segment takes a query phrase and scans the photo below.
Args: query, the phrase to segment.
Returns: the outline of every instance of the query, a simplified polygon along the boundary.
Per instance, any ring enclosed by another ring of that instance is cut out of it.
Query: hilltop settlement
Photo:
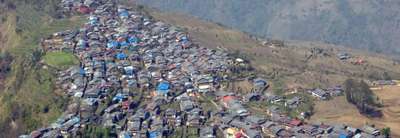
[[[152,19],[139,11],[123,5],[119,5],[115,0],[62,0],[61,7],[65,14],[84,14],[89,20],[80,29],[58,32],[41,41],[44,52],[67,52],[72,53],[79,59],[80,64],[59,72],[56,84],[71,99],[65,112],[54,123],[25,135],[20,135],[20,138],[86,137],[85,132],[94,127],[107,128],[109,137],[130,138],[195,137],[207,138],[222,137],[235,138],[292,137],[363,138],[382,137],[379,129],[367,125],[361,128],[357,128],[340,124],[309,124],[296,117],[290,117],[272,109],[262,109],[268,113],[258,114],[244,104],[251,101],[268,102],[284,100],[288,108],[295,108],[302,101],[302,97],[294,97],[290,99],[283,99],[267,91],[269,84],[268,80],[256,76],[249,78],[240,78],[239,73],[251,72],[249,62],[234,56],[225,51],[205,48],[193,42],[191,37],[181,29]],[[244,93],[235,93],[226,88],[228,83],[243,79],[251,84],[252,91]],[[324,100],[327,95],[339,95],[342,91],[340,87],[336,87],[325,90],[315,89],[307,91],[310,95]]]

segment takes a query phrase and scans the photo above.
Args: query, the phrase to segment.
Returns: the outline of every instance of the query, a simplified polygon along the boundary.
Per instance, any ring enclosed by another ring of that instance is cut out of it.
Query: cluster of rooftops
[[[72,99],[63,115],[49,126],[34,131],[28,135],[24,135],[20,137],[79,137],[83,128],[91,125],[112,128],[113,136],[122,138],[139,137],[147,137],[152,138],[177,136],[178,131],[186,130],[190,128],[197,130],[195,136],[204,138],[223,137],[248,137],[255,138],[267,136],[276,137],[317,137],[321,136],[332,137],[354,137],[378,136],[380,132],[371,126],[361,130],[347,126],[312,125],[299,120],[279,114],[260,116],[251,112],[243,103],[252,100],[264,100],[264,93],[269,85],[265,79],[259,78],[251,79],[253,91],[245,95],[223,92],[223,82],[235,81],[228,76],[234,74],[231,69],[236,66],[242,66],[244,61],[234,57],[223,51],[204,48],[192,42],[190,36],[178,28],[159,21],[155,21],[139,12],[118,4],[113,0],[102,0],[98,1],[88,0],[64,0],[60,4],[65,12],[77,12],[88,15],[88,22],[77,30],[71,30],[55,33],[47,39],[41,42],[44,51],[48,52],[61,51],[73,53],[80,60],[80,64],[59,72],[56,84],[62,90]],[[291,99],[294,104],[298,99]]]

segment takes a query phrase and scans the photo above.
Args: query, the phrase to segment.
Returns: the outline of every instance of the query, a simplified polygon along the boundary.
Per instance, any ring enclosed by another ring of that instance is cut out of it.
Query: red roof
[[[123,103],[122,101],[122,106],[124,109],[128,109],[130,104],[130,102],[128,101],[124,101]]]
[[[77,9],[78,12],[82,14],[88,14],[92,11],[91,10],[89,7],[82,5],[83,6],[79,6]]]
[[[233,96],[224,96],[222,99],[223,102],[227,102],[232,100],[236,98]]]
[[[125,41],[125,38],[121,37],[118,37],[117,40],[118,42],[122,42]]]
[[[294,119],[290,121],[289,124],[289,125],[296,126],[300,126],[302,123],[302,121],[300,120]]]
[[[326,129],[330,127],[329,125],[322,124],[318,127]]]
[[[125,106],[129,106],[129,101],[125,101],[121,103],[123,104],[121,105]]]
[[[242,138],[243,136],[244,135],[240,132],[239,132],[235,134],[235,138]]]
[[[38,131],[34,131],[30,134],[32,138],[39,138],[42,134],[42,133]]]

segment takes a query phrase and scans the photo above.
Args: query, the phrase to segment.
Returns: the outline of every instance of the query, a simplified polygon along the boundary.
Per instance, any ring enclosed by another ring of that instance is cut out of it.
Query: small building
[[[351,58],[351,55],[345,52],[340,52],[342,53],[338,53],[337,56],[340,60],[346,60]]]
[[[266,122],[266,119],[264,118],[259,117],[254,115],[250,115],[246,117],[245,120],[247,122],[251,124],[260,125]]]
[[[165,110],[165,115],[166,117],[171,119],[175,119],[177,115],[177,111],[175,109],[169,108]]]
[[[257,78],[253,80],[253,88],[254,92],[262,92],[266,89],[267,89],[269,85],[266,80],[265,80],[261,78]]]
[[[267,97],[268,102],[275,104],[280,102],[283,101],[283,97],[282,96],[272,95]]]
[[[189,126],[199,126],[201,122],[201,120],[200,115],[196,114],[189,114],[187,120],[186,125]]]
[[[250,94],[246,94],[244,98],[245,101],[248,102],[253,101],[257,101],[261,100],[262,96],[260,93],[248,93]]]
[[[118,46],[118,42],[116,41],[111,41],[107,43],[107,48],[112,49],[117,47]]]
[[[302,121],[297,119],[294,119],[290,121],[288,125],[292,127],[296,127],[302,125]]]
[[[81,14],[88,14],[92,11],[88,6],[82,5],[80,6],[76,9],[78,13],[79,12]]]
[[[280,135],[281,137],[281,132],[284,131],[284,130],[282,126],[273,126],[269,129],[272,134],[279,137]]]
[[[396,85],[396,82],[392,80],[376,80],[378,81],[374,81],[371,83],[375,86],[379,86],[392,85]]]
[[[245,135],[250,138],[263,138],[262,133],[259,131],[252,129],[246,129],[245,131]]]
[[[121,106],[120,104],[114,104],[110,106],[104,110],[106,113],[109,113],[119,110]]]
[[[225,138],[239,138],[244,137],[244,133],[240,130],[236,128],[231,127],[233,128],[228,128],[224,130],[224,132]]]
[[[235,96],[225,96],[222,98],[222,102],[225,108],[229,109],[227,110],[229,111],[233,114],[241,116],[245,116],[249,115],[249,114],[248,110],[244,108],[242,104],[239,102]]]
[[[195,108],[194,103],[190,100],[184,100],[180,102],[180,107],[181,111],[186,111],[187,112]]]
[[[212,76],[210,75],[204,75],[200,76],[196,81],[196,86],[198,87],[198,91],[201,92],[207,92],[211,91],[213,84],[214,80]]]
[[[352,138],[376,138],[376,136],[362,132],[363,133],[359,133],[353,136],[355,137]]]
[[[215,135],[215,129],[212,127],[211,127],[207,126],[209,127],[204,127],[200,128],[200,138],[213,138],[217,137]]]
[[[328,92],[330,96],[339,96],[343,94],[344,92],[343,88],[340,86],[337,86],[329,88],[328,87],[327,92]]]
[[[291,108],[297,108],[301,102],[301,98],[297,96],[293,97],[293,98],[286,101],[285,106]]]
[[[121,52],[117,54],[116,57],[118,60],[123,60],[127,58],[127,55]]]
[[[161,82],[157,87],[157,91],[156,89],[157,95],[160,95],[167,96],[170,89],[170,84],[167,82]]]
[[[325,90],[320,89],[317,89],[313,90],[307,91],[313,95],[311,96],[318,98],[322,100],[326,100],[327,99],[329,95]]]
[[[123,131],[119,133],[118,138],[131,138],[130,134],[128,132],[124,131]]]
[[[347,126],[346,130],[354,134],[356,134],[360,132],[360,130],[358,128],[348,127]]]
[[[364,125],[361,129],[362,131],[368,134],[376,136],[380,135],[380,133],[379,129],[373,127],[368,125]]]

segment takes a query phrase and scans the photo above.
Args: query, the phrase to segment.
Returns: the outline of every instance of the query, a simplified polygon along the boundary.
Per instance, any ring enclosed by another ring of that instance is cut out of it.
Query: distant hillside
[[[241,30],[245,32],[263,37],[275,38],[289,40],[319,41],[365,49],[373,51],[400,55],[400,48],[398,44],[400,43],[400,1],[396,0],[296,0],[292,1],[274,0],[138,0],[140,4],[157,8],[161,10],[179,12],[185,13]]]

